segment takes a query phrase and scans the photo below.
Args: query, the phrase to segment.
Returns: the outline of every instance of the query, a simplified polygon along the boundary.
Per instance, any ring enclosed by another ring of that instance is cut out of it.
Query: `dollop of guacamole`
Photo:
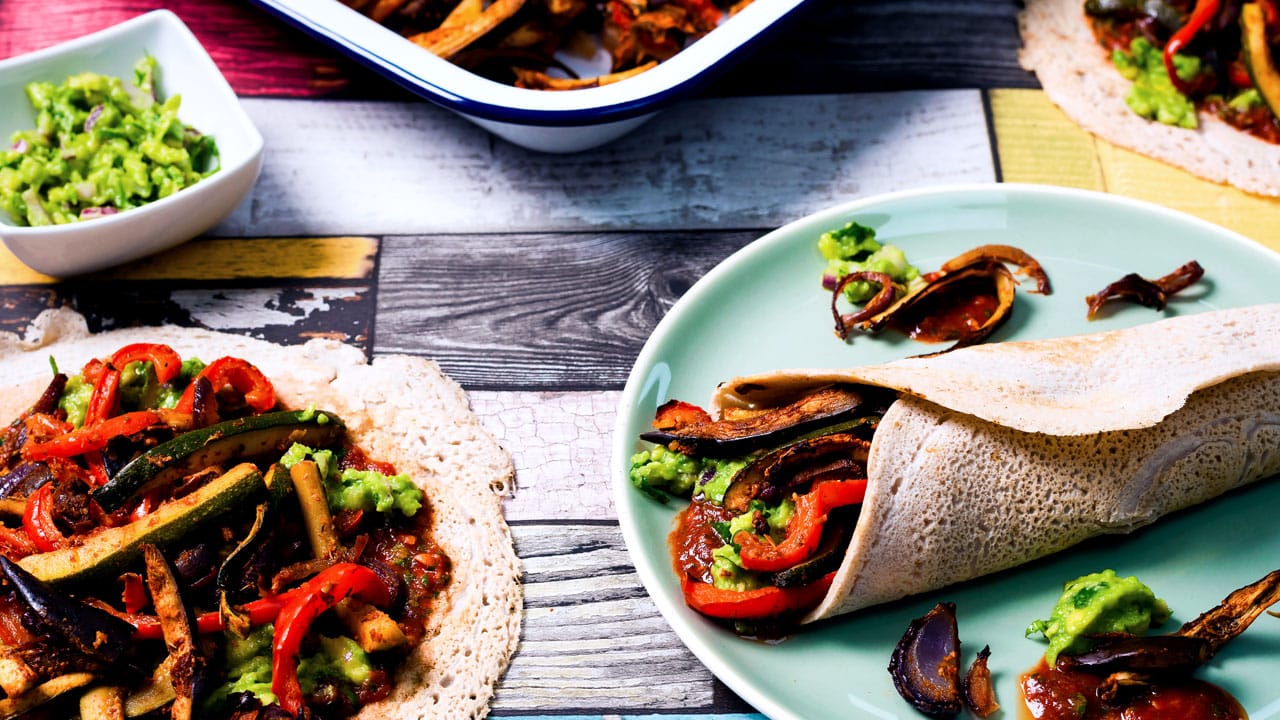
[[[699,493],[714,503],[720,503],[727,488],[734,475],[746,464],[746,460],[732,459],[696,458],[663,446],[658,445],[633,454],[630,459],[629,478],[635,487],[658,500],[665,501],[668,495],[687,499]]]
[[[1129,53],[1117,48],[1111,57],[1120,74],[1134,82],[1126,98],[1126,104],[1139,116],[1170,125],[1193,129],[1198,126],[1195,104],[1173,86],[1164,63],[1162,51],[1140,35],[1132,40]],[[1201,69],[1201,59],[1194,56],[1175,54],[1174,59],[1175,70],[1181,79],[1189,81],[1199,74]]]
[[[1089,574],[1068,582],[1047,620],[1036,620],[1026,628],[1026,636],[1041,633],[1049,642],[1045,657],[1050,666],[1055,666],[1059,653],[1077,654],[1089,650],[1088,636],[1109,633],[1143,634],[1150,628],[1163,624],[1171,616],[1167,604],[1155,596],[1154,592],[1134,576],[1120,577],[1111,568],[1101,572]]]
[[[136,64],[132,81],[89,72],[73,75],[59,85],[48,82],[32,82],[24,88],[36,115],[36,128],[12,134],[10,148],[0,149],[0,206],[17,224],[36,226],[67,223],[111,214],[163,198],[195,183],[217,170],[217,146],[213,139],[184,124],[178,117],[180,95],[158,100],[156,92],[157,65],[154,58],[146,55]]]
[[[904,252],[898,247],[877,241],[875,229],[851,221],[843,227],[823,233],[818,239],[818,249],[827,262],[824,272],[824,283],[830,278],[839,279],[853,272],[864,271],[882,272],[888,275],[897,283],[909,286],[919,278],[919,270],[908,262]],[[870,299],[879,291],[879,287],[867,282],[855,281],[849,283],[844,290],[845,297],[852,303],[861,304]]]

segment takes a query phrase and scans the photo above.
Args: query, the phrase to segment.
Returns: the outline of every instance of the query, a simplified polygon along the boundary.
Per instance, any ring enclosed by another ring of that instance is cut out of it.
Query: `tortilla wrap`
[[[432,533],[452,561],[452,580],[431,613],[423,640],[398,668],[394,690],[387,699],[363,707],[358,718],[480,718],[486,716],[490,698],[517,645],[522,607],[520,568],[502,512],[502,500],[513,490],[514,469],[509,457],[471,411],[464,391],[429,360],[404,356],[381,357],[369,365],[360,349],[320,338],[292,348],[234,335],[179,327],[133,328],[90,335],[82,316],[68,310],[42,312],[24,339],[0,333],[0,380],[9,390],[0,394],[0,417],[14,418],[30,406],[49,381],[51,356],[64,371],[76,372],[88,359],[107,356],[123,345],[136,342],[169,343],[180,355],[210,361],[226,354],[243,358],[260,368],[274,384],[281,405],[294,408],[320,407],[342,416],[353,439],[374,458],[390,462],[421,485],[432,512]]]
[[[802,622],[810,622],[1000,571],[1051,554],[1098,534],[1130,532],[1166,514],[1200,503],[1240,486],[1280,473],[1280,305],[1266,305],[1169,319],[1129,329],[1056,339],[975,346],[940,355],[848,370],[795,370],[734,379],[718,388],[711,402],[715,408],[773,406],[809,389],[839,382],[881,386],[901,391],[876,430],[867,463],[868,489],[852,540],[827,596]]]
[[[1198,112],[1199,128],[1186,129],[1144,119],[1132,111],[1124,101],[1132,83],[1118,73],[1106,51],[1096,42],[1083,8],[1084,0],[1027,0],[1018,20],[1023,46],[1019,54],[1020,65],[1035,73],[1047,96],[1084,129],[1112,143],[1184,169],[1206,180],[1228,184],[1259,195],[1280,196],[1280,147],[1238,130],[1205,111]]]

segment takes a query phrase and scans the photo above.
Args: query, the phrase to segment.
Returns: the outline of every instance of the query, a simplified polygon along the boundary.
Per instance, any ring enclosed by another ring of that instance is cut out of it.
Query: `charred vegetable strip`
[[[700,423],[669,431],[658,430],[642,434],[640,439],[661,444],[674,443],[683,452],[711,457],[725,457],[744,454],[766,447],[777,445],[800,436],[813,429],[858,414],[867,414],[873,410],[867,406],[880,402],[880,396],[865,388],[838,386],[814,392],[788,405],[748,417]]]
[[[819,544],[829,513],[836,508],[863,502],[866,490],[867,480],[827,481],[815,483],[809,492],[797,497],[795,515],[788,526],[787,535],[783,542],[776,545],[751,533],[741,532],[733,539],[739,544],[743,568],[767,572],[779,571],[793,566],[812,556]]]
[[[288,471],[297,495],[309,541],[315,557],[321,559],[331,557],[340,547],[327,501],[318,467],[314,461],[306,460],[294,464]]]
[[[67,539],[56,525],[52,516],[54,482],[48,482],[38,488],[28,499],[23,518],[23,526],[33,546],[40,552],[49,552],[66,545]]]
[[[1018,273],[1032,278],[1036,284],[1036,288],[1033,292],[1044,295],[1051,295],[1051,285],[1047,275],[1040,263],[1024,250],[1014,246],[999,244],[988,244],[970,250],[944,263],[939,270],[943,272],[953,272],[981,259],[992,259],[1017,266]]]
[[[85,426],[45,442],[28,444],[22,449],[23,457],[28,460],[42,460],[54,457],[72,457],[106,448],[110,441],[116,437],[132,435],[162,422],[160,415],[153,411],[145,410],[128,413],[107,419],[92,426]]]
[[[215,393],[228,385],[244,396],[244,402],[256,412],[265,414],[277,404],[274,387],[259,369],[242,359],[233,357],[222,357],[209,364],[196,376],[205,378],[210,382]],[[177,411],[191,413],[194,405],[195,382],[187,386],[176,407]]]
[[[0,699],[0,719],[15,718],[66,693],[88,685],[96,680],[95,674],[76,672],[54,678],[17,697]]]
[[[195,694],[203,664],[203,657],[197,650],[188,611],[180,594],[177,581],[169,564],[156,546],[147,544],[141,547],[147,575],[147,585],[151,593],[168,652],[172,661],[170,669],[175,695],[171,709],[172,720],[190,720],[194,712]]]
[[[113,511],[121,507],[132,497],[149,489],[208,466],[214,466],[239,458],[282,453],[295,442],[321,447],[336,438],[344,431],[344,425],[336,415],[320,411],[283,411],[232,420],[183,434],[138,456],[118,472],[111,482],[93,491],[93,498],[106,510]]]
[[[167,503],[141,519],[127,525],[104,528],[87,537],[78,545],[23,558],[20,562],[22,567],[38,578],[48,582],[62,582],[113,571],[139,555],[141,544],[148,543],[163,545],[180,537],[264,490],[262,475],[253,464],[244,462],[190,494]]]
[[[169,383],[177,377],[181,370],[182,362],[180,357],[169,345],[157,343],[135,343],[121,348],[111,355],[109,363],[116,368],[122,370],[131,362],[151,362],[158,382],[162,384]]]
[[[375,605],[386,606],[391,602],[390,594],[382,579],[369,568],[349,563],[341,563],[327,568],[303,585],[281,610],[274,630],[272,661],[272,690],[284,710],[296,716],[303,710],[304,705],[301,688],[297,675],[297,664],[303,638],[316,618],[346,597],[355,597]]]
[[[897,296],[897,290],[890,276],[884,273],[869,271],[860,271],[847,274],[834,286],[832,297],[831,308],[836,324],[836,334],[842,340],[847,339],[853,330],[858,328],[861,324],[882,313],[892,306]],[[860,281],[879,285],[880,289],[859,311],[843,314],[838,310],[838,301],[843,295],[846,288],[850,283]]]
[[[686,577],[682,581],[682,590],[687,606],[709,617],[725,619],[765,619],[809,609],[818,603],[827,592],[834,577],[834,573],[830,573],[811,584],[794,588],[767,587],[746,591],[738,591],[721,589],[709,584],[694,581]]]
[[[965,677],[962,688],[965,705],[978,717],[985,718],[995,713],[1000,707],[996,699],[995,693],[988,664],[990,653],[990,646],[984,646],[982,650],[978,652]]]
[[[1163,53],[1164,63],[1170,80],[1175,88],[1185,95],[1190,95],[1194,89],[1179,76],[1176,70],[1174,59],[1175,55],[1188,45],[1192,40],[1217,14],[1221,5],[1220,0],[1197,0],[1188,22],[1176,31],[1165,46]]]
[[[1134,273],[1127,274],[1119,280],[1110,284],[1097,293],[1086,297],[1088,307],[1087,318],[1092,320],[1106,303],[1116,300],[1127,300],[1162,311],[1167,304],[1168,297],[1188,287],[1198,281],[1205,272],[1198,262],[1192,260],[1164,276],[1155,280],[1149,280]]]

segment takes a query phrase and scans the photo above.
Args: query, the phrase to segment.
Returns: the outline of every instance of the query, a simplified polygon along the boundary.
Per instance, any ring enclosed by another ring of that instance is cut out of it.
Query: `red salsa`
[[[1098,698],[1097,691],[1103,678],[1091,674],[1049,668],[1043,658],[1038,666],[1023,675],[1020,683],[1024,701],[1023,716],[1038,720],[1247,720],[1247,715],[1237,700],[1220,687],[1200,680],[1189,679],[1175,683],[1160,683],[1141,688],[1127,689],[1128,695],[1118,704],[1108,705]]]

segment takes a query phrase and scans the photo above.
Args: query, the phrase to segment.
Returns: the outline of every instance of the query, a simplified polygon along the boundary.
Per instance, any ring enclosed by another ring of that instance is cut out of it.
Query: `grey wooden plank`
[[[995,173],[981,97],[978,91],[953,90],[855,95],[807,95],[693,100],[666,110],[628,136],[596,150],[570,155],[541,155],[495,139],[460,118],[426,103],[249,99],[242,101],[267,141],[264,171],[250,196],[213,234],[228,236],[554,232],[629,229],[654,230],[774,227],[832,204],[880,192],[943,183],[994,181]]]
[[[1015,0],[810,0],[794,18],[743,61],[732,68],[706,91],[708,95],[871,92],[891,90],[956,88],[1039,87],[1035,77],[1018,66],[1016,54],[1020,43],[1015,19],[1021,5]]]
[[[694,282],[725,257],[757,237],[757,232],[716,233],[596,234],[394,237],[383,240],[380,262],[374,352],[426,355],[438,361],[445,371],[469,389],[544,389],[551,390],[621,388],[644,341],[662,316]]]
[[[520,715],[535,711],[553,714],[580,712],[592,714],[645,711],[734,712],[750,709],[744,702],[727,692],[687,649],[663,619],[637,579],[616,525],[516,524],[512,530],[524,572],[525,604],[521,643],[492,700],[494,716]]]

